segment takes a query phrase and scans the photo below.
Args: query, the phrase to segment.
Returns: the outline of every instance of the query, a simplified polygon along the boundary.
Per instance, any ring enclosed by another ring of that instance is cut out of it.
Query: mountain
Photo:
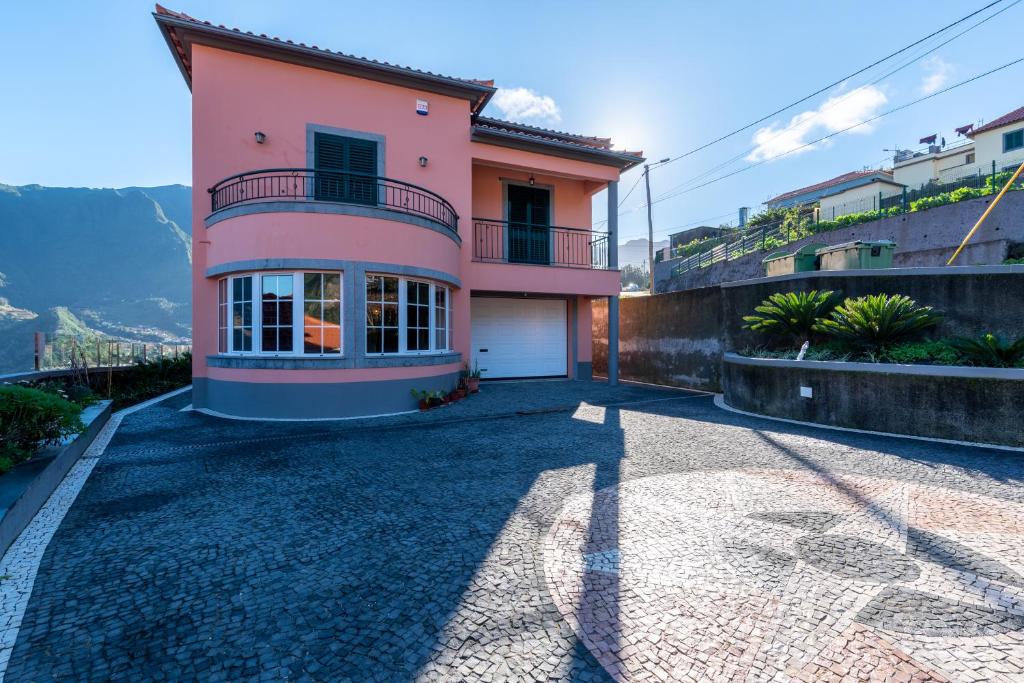
[[[190,188],[178,185],[149,188],[98,189],[0,185],[0,373],[31,369],[34,332],[98,335],[126,340],[152,342],[187,340],[191,334],[191,287]]]
[[[629,240],[619,245],[619,263],[620,267],[629,264],[638,266],[642,264],[646,264],[649,256],[648,251],[648,247],[649,241],[645,238],[638,238]],[[654,248],[656,252],[661,249],[670,245],[668,239],[654,242]]]

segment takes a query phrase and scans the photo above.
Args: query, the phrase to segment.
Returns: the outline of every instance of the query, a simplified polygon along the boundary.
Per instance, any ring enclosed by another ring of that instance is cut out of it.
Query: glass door
[[[550,264],[550,190],[529,186],[507,185],[508,260],[513,263]]]

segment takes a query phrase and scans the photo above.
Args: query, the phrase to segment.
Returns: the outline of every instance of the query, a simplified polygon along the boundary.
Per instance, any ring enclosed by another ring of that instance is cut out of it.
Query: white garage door
[[[477,297],[471,300],[472,359],[478,364],[483,378],[501,378],[567,376],[567,309],[566,300],[512,299]]]

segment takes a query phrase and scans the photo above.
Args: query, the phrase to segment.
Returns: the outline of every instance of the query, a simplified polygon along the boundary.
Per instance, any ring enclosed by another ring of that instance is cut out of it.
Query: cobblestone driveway
[[[487,385],[481,395],[454,408],[366,423],[268,423],[227,421],[177,410],[189,401],[185,395],[127,417],[58,530],[42,562],[7,672],[7,681],[84,680],[572,680],[843,679],[887,674],[905,680],[1020,680],[1024,673],[1024,486],[1024,459],[1008,453],[811,429],[749,418],[715,409],[710,397],[642,388],[566,382]]]

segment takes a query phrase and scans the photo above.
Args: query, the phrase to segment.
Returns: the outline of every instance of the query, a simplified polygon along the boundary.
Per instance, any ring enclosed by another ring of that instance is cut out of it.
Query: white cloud
[[[886,95],[878,88],[868,85],[826,100],[818,109],[802,112],[792,117],[788,124],[775,123],[757,130],[752,138],[756,148],[745,158],[750,161],[763,161],[787,153],[801,153],[831,144],[827,140],[817,144],[804,147],[810,140],[819,138],[826,134],[841,131],[875,115],[887,101]],[[873,128],[869,123],[853,128],[848,132],[862,134],[870,132]]]
[[[530,89],[520,87],[516,88],[499,88],[490,102],[501,111],[502,117],[520,121],[531,120],[555,123],[561,120],[559,108],[553,99],[549,96],[540,95]]]
[[[945,61],[937,55],[934,55],[921,61],[921,66],[925,71],[925,75],[920,85],[920,89],[921,93],[926,95],[934,93],[941,89],[948,81],[953,71],[953,66]]]

